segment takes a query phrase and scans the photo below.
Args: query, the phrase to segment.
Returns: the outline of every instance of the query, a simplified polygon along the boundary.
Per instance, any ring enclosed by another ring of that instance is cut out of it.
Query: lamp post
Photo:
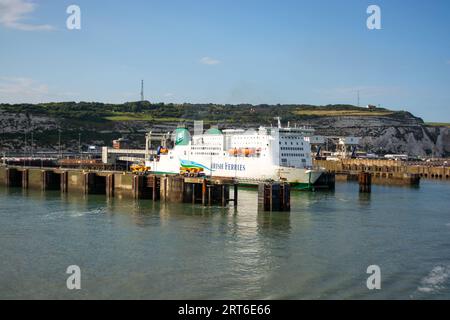
[[[79,133],[78,145],[79,149],[79,153],[80,169],[82,166],[82,157],[81,142],[81,133]]]
[[[33,153],[34,139],[34,135],[32,130],[31,133],[31,158],[33,158]]]
[[[27,140],[26,132],[25,130],[24,137],[24,141],[23,156],[23,165],[25,168],[26,164],[27,148],[27,143],[26,138]]]
[[[61,130],[59,127],[58,132],[58,143],[59,159],[62,159],[61,141]]]

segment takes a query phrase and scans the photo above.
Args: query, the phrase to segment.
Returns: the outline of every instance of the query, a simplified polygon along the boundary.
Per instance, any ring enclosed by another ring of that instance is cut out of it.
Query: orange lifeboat
[[[246,157],[253,156],[251,155],[255,154],[255,149],[249,148],[245,148],[243,153]]]

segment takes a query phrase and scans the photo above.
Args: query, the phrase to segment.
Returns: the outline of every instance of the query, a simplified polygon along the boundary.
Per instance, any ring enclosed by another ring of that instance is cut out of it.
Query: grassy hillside
[[[301,105],[249,105],[245,104],[237,105],[195,104],[166,104],[160,103],[156,104],[145,101],[120,104],[89,103],[83,102],[77,103],[73,102],[51,103],[34,105],[28,104],[11,105],[7,104],[0,104],[0,111],[24,114],[28,117],[35,115],[52,117],[63,119],[79,120],[83,122],[97,123],[113,121],[136,121],[165,122],[196,120],[203,120],[207,123],[221,122],[232,123],[266,123],[272,121],[274,117],[281,116],[286,121],[298,121],[313,117],[333,117],[338,116],[357,117],[374,116],[413,117],[407,112],[392,111],[380,108],[370,110],[349,105],[331,105],[323,106]]]
[[[448,154],[446,130],[442,131],[442,124],[433,123],[426,125],[422,120],[405,111],[394,111],[382,108],[378,108],[371,110],[350,105],[328,105],[324,106],[302,105],[251,105],[247,104],[233,105],[203,104],[167,104],[144,101],[119,104],[111,104],[80,102],[69,102],[38,104],[0,104],[0,151],[26,153],[30,152],[32,135],[35,149],[44,150],[56,150],[61,135],[62,149],[77,151],[79,137],[84,148],[90,145],[102,146],[111,145],[111,141],[120,137],[128,138],[132,146],[142,148],[144,144],[144,134],[150,130],[168,132],[180,124],[186,123],[192,127],[192,120],[203,120],[206,128],[210,125],[218,125],[222,128],[239,127],[247,128],[262,125],[276,125],[274,118],[280,116],[285,125],[288,121],[292,125],[307,125],[313,127],[319,135],[338,135],[363,137],[362,144],[365,150],[382,151],[393,153],[429,154],[433,150],[437,150],[442,154]],[[433,145],[439,142],[439,146]]]
[[[395,112],[386,110],[370,110],[366,109],[360,110],[326,110],[304,109],[305,110],[299,109],[301,110],[294,110],[294,114],[302,116],[302,115],[309,116],[329,117],[342,116],[356,116],[354,117],[363,116],[386,116],[391,115]]]
[[[450,128],[450,123],[433,122],[427,122],[425,123],[427,126],[434,127],[445,127]]]

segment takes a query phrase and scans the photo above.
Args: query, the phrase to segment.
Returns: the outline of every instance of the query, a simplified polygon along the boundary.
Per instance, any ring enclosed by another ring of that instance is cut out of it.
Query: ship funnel
[[[203,120],[197,121],[198,120],[194,121],[194,135],[202,135],[204,131],[204,127]]]
[[[278,128],[281,128],[281,118],[279,117],[274,117],[275,121],[276,119],[278,123]]]

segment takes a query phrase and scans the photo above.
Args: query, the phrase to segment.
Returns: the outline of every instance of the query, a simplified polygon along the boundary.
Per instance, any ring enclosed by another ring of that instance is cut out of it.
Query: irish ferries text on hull
[[[253,129],[248,130],[236,129],[220,130],[213,128],[199,134],[191,135],[186,128],[177,128],[172,138],[175,142],[173,149],[166,149],[151,161],[145,162],[152,172],[161,173],[179,173],[185,169],[199,169],[207,175],[218,177],[230,177],[237,178],[240,183],[247,184],[254,184],[268,180],[289,182],[296,187],[308,187],[315,183],[325,170],[318,168],[313,168],[311,153],[310,138],[314,129],[291,127],[284,128],[280,127],[261,127],[257,130]]]

